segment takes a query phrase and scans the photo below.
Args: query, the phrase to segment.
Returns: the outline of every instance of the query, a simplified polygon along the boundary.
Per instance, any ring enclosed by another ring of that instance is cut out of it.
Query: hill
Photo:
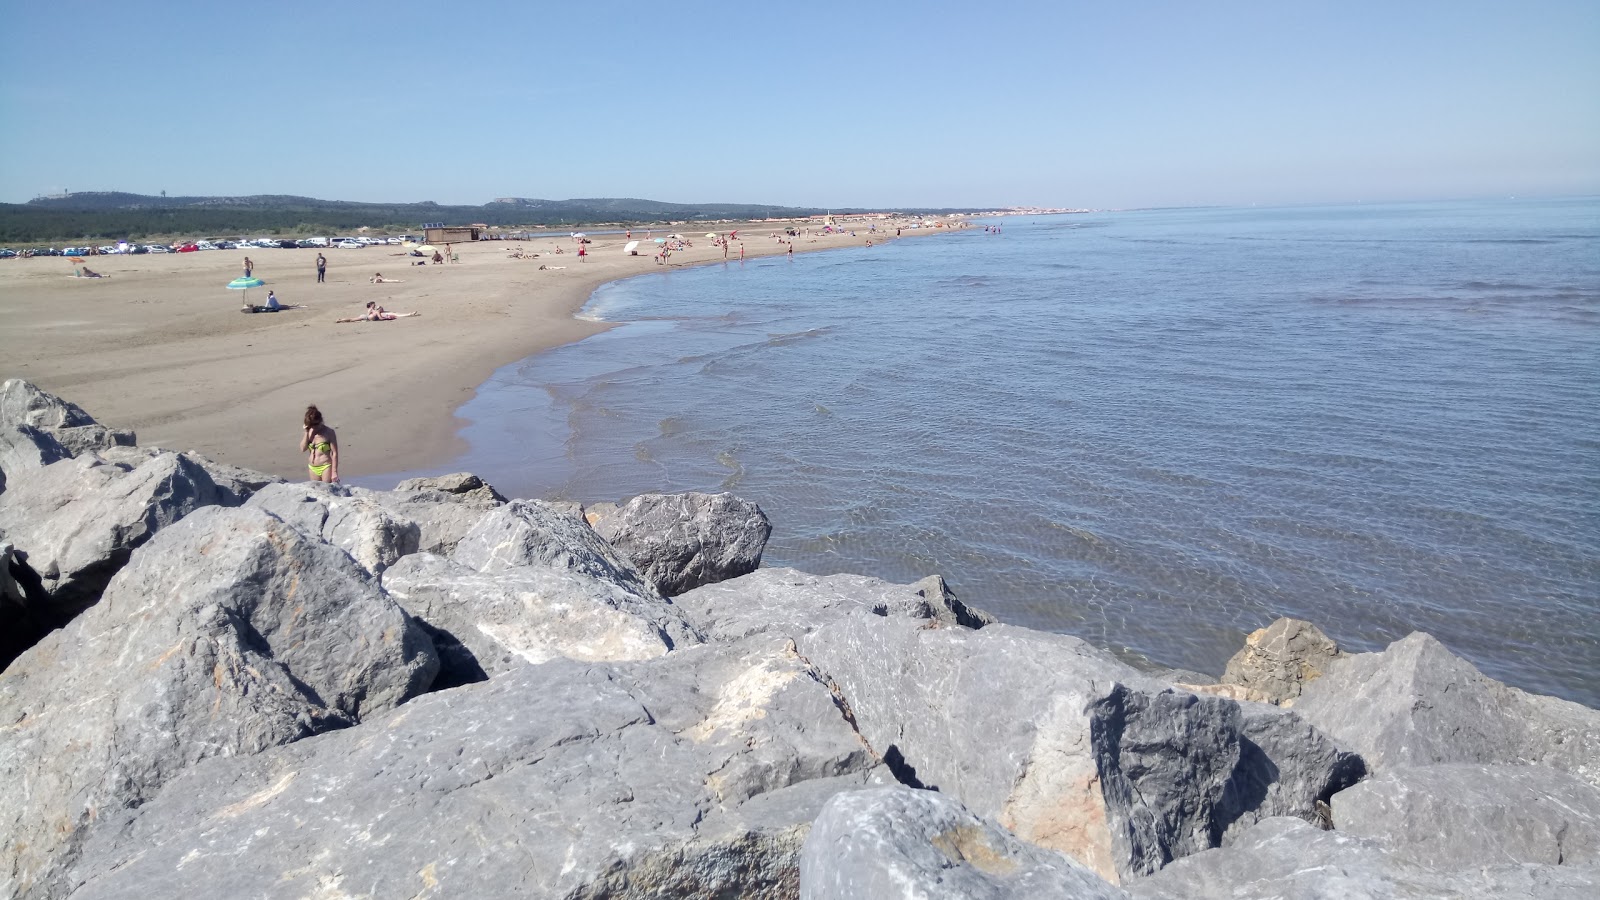
[[[810,217],[825,213],[852,214],[881,210],[833,209],[733,203],[683,204],[632,198],[590,198],[555,200],[513,197],[499,198],[479,206],[443,205],[430,201],[406,203],[368,203],[319,199],[289,195],[258,195],[231,197],[165,197],[116,192],[83,192],[36,199],[23,204],[0,204],[0,244],[60,241],[138,239],[156,235],[210,236],[284,234],[328,234],[366,227],[399,231],[415,230],[425,222],[482,223],[498,228],[561,227],[602,224],[642,225],[672,221],[707,221]],[[975,209],[892,209],[906,214],[942,214],[980,211]]]

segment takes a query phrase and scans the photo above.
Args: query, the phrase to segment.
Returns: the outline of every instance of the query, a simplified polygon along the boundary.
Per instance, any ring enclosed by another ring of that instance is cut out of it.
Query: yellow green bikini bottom
[[[319,479],[331,469],[331,463],[318,465],[308,465],[308,469],[314,478]]]

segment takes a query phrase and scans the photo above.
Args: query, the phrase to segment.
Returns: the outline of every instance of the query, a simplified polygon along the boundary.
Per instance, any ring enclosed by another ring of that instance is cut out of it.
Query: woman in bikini
[[[304,428],[300,451],[309,453],[308,468],[311,480],[330,483],[338,481],[338,451],[336,433],[324,423],[322,415],[315,405],[307,407],[304,417]]]
[[[360,316],[336,319],[336,323],[351,323],[369,321],[390,321],[401,318],[420,316],[420,312],[393,313],[386,310],[374,301],[368,301],[364,314]]]

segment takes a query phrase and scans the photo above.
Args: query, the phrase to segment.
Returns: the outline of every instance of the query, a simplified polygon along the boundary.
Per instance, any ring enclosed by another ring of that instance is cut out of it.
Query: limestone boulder
[[[442,658],[436,690],[482,680],[522,665],[564,657],[584,661],[640,660],[661,656],[673,648],[699,643],[693,631],[670,604],[566,568],[524,567],[484,574],[428,552],[405,557],[383,573],[382,582],[388,594],[427,628]]]
[[[915,898],[926,900],[1124,900],[1128,895],[1064,855],[1023,842],[991,821],[976,816],[945,794],[896,786],[837,793],[818,816],[805,843],[800,862],[800,900],[856,900],[860,898]]]
[[[569,571],[615,585],[642,598],[665,600],[653,585],[588,525],[574,504],[515,500],[482,516],[451,553],[451,560],[485,574],[530,567]]]
[[[137,444],[134,432],[108,428],[100,424],[80,407],[38,388],[25,380],[13,378],[0,383],[0,428],[9,425],[28,425],[51,434],[73,457],[96,449]]]
[[[1226,787],[1220,819],[1227,822],[1221,839],[1224,845],[1262,819],[1291,815],[1323,829],[1332,827],[1328,804],[1340,792],[1357,784],[1366,774],[1366,763],[1359,755],[1347,750],[1292,712],[1256,702],[1240,702],[1240,761]]]
[[[525,898],[793,898],[798,890],[798,859],[809,825],[833,794],[886,779],[813,668],[784,644],[759,648],[695,647],[642,663],[582,663],[565,660],[521,667],[492,680],[422,697],[382,720],[246,758],[210,760],[193,768],[148,805],[118,812],[90,836],[79,863],[60,883],[75,886],[74,900],[179,896],[290,898],[321,896]]]
[[[223,505],[234,506],[240,505],[256,492],[270,484],[286,483],[285,478],[218,461],[190,449],[180,454],[205,470],[225,496]]]
[[[1387,852],[1379,843],[1336,831],[1323,831],[1295,818],[1270,818],[1254,826],[1230,846],[1196,854],[1126,886],[1134,900],[1347,900],[1361,898],[1389,900],[1438,900],[1444,898],[1486,900],[1589,900],[1600,890],[1600,871],[1593,867],[1489,864],[1454,870],[1430,869]]]
[[[1459,869],[1499,864],[1600,865],[1600,789],[1571,775],[1539,766],[1490,766],[1471,764],[1395,768],[1334,795],[1332,805],[1333,822],[1341,832],[1373,840],[1397,856],[1432,868]]]
[[[1336,644],[1311,623],[1291,618],[1281,618],[1247,636],[1245,646],[1229,660],[1221,680],[1223,685],[1234,685],[1256,691],[1268,702],[1279,703],[1299,696],[1303,685],[1320,677],[1341,654]]]
[[[975,629],[998,622],[992,614],[962,602],[944,579],[938,575],[931,575],[909,586],[929,601],[936,618],[943,623]]]
[[[112,576],[126,563],[130,553],[158,533],[200,508],[219,503],[221,494],[204,469],[175,453],[159,453],[136,466],[108,463],[93,454],[55,463],[33,473],[0,495],[0,530],[26,557],[26,562],[39,577],[57,616],[64,621],[96,602]]]
[[[1427,634],[1415,633],[1379,652],[1350,655],[1330,665],[1325,676],[1306,684],[1292,707],[1301,717],[1365,759],[1377,773],[1396,766],[1423,766],[1445,763],[1536,764],[1566,772],[1600,787],[1600,712],[1559,698],[1527,693],[1489,678]]]
[[[1252,733],[1237,702],[1171,690],[1077,639],[1000,625],[974,630],[944,626],[937,621],[853,612],[797,638],[797,646],[833,683],[863,735],[904,784],[949,793],[978,815],[994,819],[1024,840],[1065,853],[1112,882],[1152,872],[1176,859],[1218,845],[1232,823],[1265,810],[1287,809],[1311,819],[1315,814],[1312,785],[1343,784],[1348,776],[1314,770],[1319,765],[1334,766],[1341,757],[1325,753],[1308,727],[1264,726]]]
[[[586,517],[595,530],[664,595],[674,596],[701,586],[722,581],[757,570],[772,527],[758,505],[728,493],[713,494],[692,492],[677,494],[642,494],[615,506],[599,505],[586,509]]]
[[[14,480],[51,464],[71,457],[71,453],[49,433],[28,424],[2,424],[0,428],[0,492],[4,491],[9,480]]]
[[[246,504],[270,513],[305,532],[341,548],[371,573],[378,574],[404,556],[418,551],[421,528],[414,522],[394,515],[382,505],[341,485],[310,482],[269,484],[254,493]]]
[[[673,598],[673,602],[706,639],[732,643],[756,635],[797,638],[856,612],[913,619],[924,624],[939,619],[939,609],[917,585],[898,585],[873,577],[844,574],[818,576],[787,568],[769,568],[713,585],[706,585]]]
[[[167,783],[206,758],[245,756],[383,713],[427,688],[438,666],[430,641],[347,555],[258,510],[213,507],[199,511],[155,535],[114,579],[101,603],[24,653],[0,678],[0,832],[0,896],[62,896],[56,877],[75,857],[94,823],[155,799]]]
[[[437,492],[466,501],[498,505],[508,501],[494,487],[475,475],[468,473],[456,473],[440,476],[414,478],[401,481],[394,490],[398,492],[415,492],[420,491]]]
[[[452,554],[458,544],[486,514],[501,505],[497,502],[434,490],[386,491],[369,491],[354,487],[352,495],[368,499],[381,506],[397,518],[414,522],[418,527],[418,551],[446,555]]]

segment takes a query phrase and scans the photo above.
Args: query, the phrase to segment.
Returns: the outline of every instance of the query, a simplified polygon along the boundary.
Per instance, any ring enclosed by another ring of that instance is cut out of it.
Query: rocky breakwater
[[[1283,620],[1254,634],[1218,682],[1193,673],[1137,671],[1084,641],[1004,625],[960,601],[937,575],[912,585],[758,567],[770,525],[756,506],[726,495],[643,496],[614,506],[510,501],[467,474],[407,482],[394,491],[286,483],[191,455],[141,447],[21,381],[0,388],[1,625],[12,649],[0,674],[0,895],[33,898],[220,896],[657,898],[1588,897],[1600,889],[1596,711],[1496,684],[1423,634],[1375,654],[1344,654],[1310,624]]]

